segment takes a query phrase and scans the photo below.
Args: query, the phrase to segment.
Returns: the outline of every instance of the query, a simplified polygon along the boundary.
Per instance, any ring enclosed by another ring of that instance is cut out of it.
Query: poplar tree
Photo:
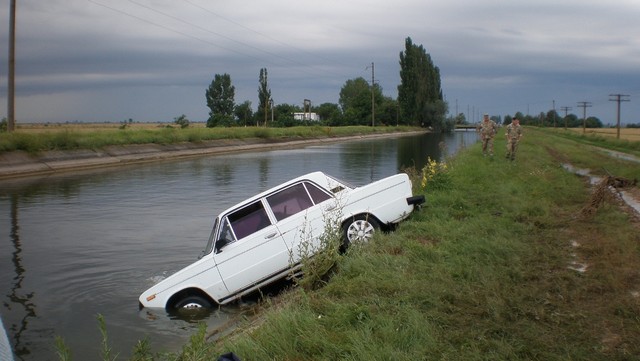
[[[401,83],[398,87],[398,101],[400,108],[401,117],[404,123],[412,125],[433,126],[438,127],[443,124],[446,111],[446,105],[443,100],[439,68],[434,65],[429,54],[425,51],[424,47],[413,44],[411,38],[407,37],[405,41],[405,51],[400,53],[400,73]]]
[[[268,116],[268,112],[270,104],[271,98],[271,91],[268,87],[268,76],[266,68],[261,68],[260,71],[259,80],[258,97],[259,101],[258,110],[256,113],[257,119],[264,118],[264,124],[266,127]]]

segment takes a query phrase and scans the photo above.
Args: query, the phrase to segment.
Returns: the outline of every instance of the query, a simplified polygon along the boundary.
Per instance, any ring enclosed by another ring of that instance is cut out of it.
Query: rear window
[[[318,204],[330,198],[331,198],[331,196],[315,185],[310,183],[305,183],[307,189],[313,200],[315,204]]]
[[[311,207],[313,203],[302,182],[278,192],[268,197],[267,200],[277,220],[279,221]]]

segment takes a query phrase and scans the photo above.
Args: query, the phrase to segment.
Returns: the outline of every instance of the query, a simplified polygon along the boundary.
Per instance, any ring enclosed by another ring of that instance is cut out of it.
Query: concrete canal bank
[[[0,153],[0,179],[34,176],[41,176],[56,173],[156,161],[171,159],[267,149],[288,148],[350,140],[386,137],[394,137],[424,133],[420,132],[389,133],[338,137],[300,139],[263,139],[259,138],[243,139],[226,139],[196,143],[158,144],[129,145],[125,146],[111,146],[96,150],[87,149],[67,151],[47,151],[35,155],[20,151]]]

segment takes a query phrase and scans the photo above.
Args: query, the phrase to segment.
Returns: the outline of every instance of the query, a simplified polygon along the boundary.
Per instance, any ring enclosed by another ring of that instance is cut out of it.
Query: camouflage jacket
[[[497,130],[497,124],[492,120],[487,121],[489,122],[482,121],[478,127],[478,131],[479,131],[483,139],[490,138],[494,136],[496,134]]]
[[[518,141],[522,135],[522,127],[519,125],[515,125],[512,123],[507,126],[506,131],[506,135],[508,140],[513,141]]]

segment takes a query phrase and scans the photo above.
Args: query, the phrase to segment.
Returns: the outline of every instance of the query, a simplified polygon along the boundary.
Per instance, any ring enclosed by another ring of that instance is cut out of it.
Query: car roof
[[[339,183],[345,185],[336,179],[320,171],[316,171],[303,175],[282,183],[242,201],[222,211],[219,215],[225,214],[244,205],[252,203],[259,199],[264,197],[280,189],[285,188],[298,182],[307,180],[316,183],[326,190],[326,186],[331,183]]]

